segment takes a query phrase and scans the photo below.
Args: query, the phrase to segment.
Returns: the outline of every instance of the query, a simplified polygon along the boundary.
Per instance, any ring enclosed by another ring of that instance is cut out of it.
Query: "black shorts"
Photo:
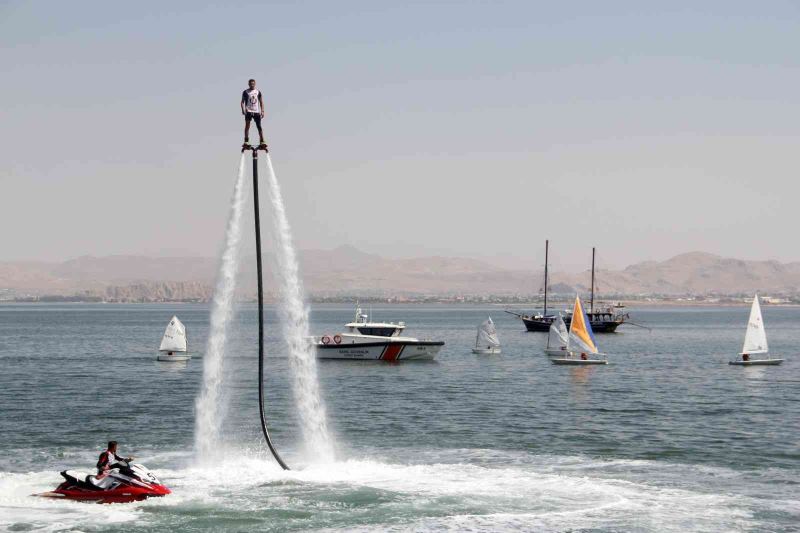
[[[246,112],[245,117],[246,121],[249,122],[250,120],[254,120],[258,128],[262,127],[261,126],[261,114],[259,113]]]

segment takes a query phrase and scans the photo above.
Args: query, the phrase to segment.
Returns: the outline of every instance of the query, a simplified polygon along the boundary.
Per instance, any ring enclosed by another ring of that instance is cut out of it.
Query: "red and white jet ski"
[[[161,483],[158,478],[143,465],[131,462],[119,461],[114,466],[106,475],[100,478],[82,472],[66,470],[60,473],[65,480],[54,491],[41,494],[39,496],[101,502],[106,503],[120,503],[144,500],[149,497],[163,496],[171,493],[170,489]]]

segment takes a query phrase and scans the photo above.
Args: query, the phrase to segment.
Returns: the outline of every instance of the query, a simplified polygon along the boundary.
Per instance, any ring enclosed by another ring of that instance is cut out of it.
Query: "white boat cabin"
[[[356,309],[354,321],[345,325],[346,333],[371,336],[388,337],[398,337],[406,327],[404,322],[395,323],[391,322],[369,322],[368,315],[363,313],[361,308],[359,307]]]

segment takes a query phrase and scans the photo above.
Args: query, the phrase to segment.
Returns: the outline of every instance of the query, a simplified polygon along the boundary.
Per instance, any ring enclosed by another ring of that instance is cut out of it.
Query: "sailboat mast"
[[[594,305],[595,280],[595,246],[592,249],[592,259],[591,282],[591,288],[590,309],[590,315],[593,315]]]
[[[544,303],[543,316],[547,317],[547,303],[548,281],[548,276],[549,244],[549,240],[546,240],[545,259],[544,282]]]

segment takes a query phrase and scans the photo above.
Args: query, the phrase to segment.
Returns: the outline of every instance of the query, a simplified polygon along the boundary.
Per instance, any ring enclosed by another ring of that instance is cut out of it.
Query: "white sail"
[[[548,335],[547,348],[558,349],[568,346],[569,337],[567,329],[562,317],[560,313],[557,318],[550,326]]]
[[[187,346],[185,327],[179,319],[175,316],[173,316],[166,328],[164,335],[162,338],[159,350],[161,351],[178,352],[187,352]]]
[[[753,301],[747,327],[742,353],[748,354],[768,353],[768,345],[760,307],[758,295],[756,294]]]
[[[490,317],[479,326],[476,341],[476,348],[488,347],[499,347],[500,344],[494,324]]]

